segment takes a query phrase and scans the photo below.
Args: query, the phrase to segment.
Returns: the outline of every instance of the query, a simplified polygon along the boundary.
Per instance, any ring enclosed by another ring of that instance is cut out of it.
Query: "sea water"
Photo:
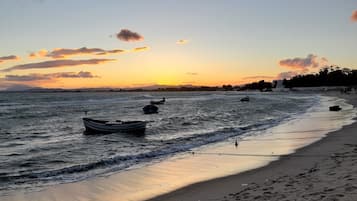
[[[77,181],[101,175],[111,174],[163,160],[178,154],[210,144],[224,141],[233,137],[242,141],[246,135],[259,135],[259,131],[267,129],[292,119],[304,113],[320,103],[321,99],[320,95],[284,93],[251,93],[229,92],[95,92],[69,93],[9,93],[1,92],[0,97],[0,195],[16,190],[34,191],[50,185]],[[137,136],[129,134],[117,133],[102,135],[84,135],[83,117],[87,117],[108,120],[140,120],[149,121],[145,136]],[[159,106],[159,114],[144,115],[141,108],[153,100],[157,100],[166,97],[166,103]],[[247,95],[251,98],[249,102],[243,102],[239,100]]]

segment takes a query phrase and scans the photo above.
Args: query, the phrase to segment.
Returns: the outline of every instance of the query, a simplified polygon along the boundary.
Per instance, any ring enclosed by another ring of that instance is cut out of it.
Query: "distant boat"
[[[246,97],[240,99],[241,102],[246,102],[250,101],[250,99],[247,95]]]
[[[266,89],[262,91],[264,92],[270,92],[274,91],[270,88],[266,88]]]
[[[144,108],[143,106],[143,110],[144,114],[151,114],[158,113],[158,107],[152,104],[148,105],[147,104]]]
[[[154,105],[158,105],[166,103],[165,102],[165,98],[162,98],[162,100],[156,101],[150,101],[150,104]]]
[[[340,106],[336,105],[334,106],[330,106],[329,109],[331,111],[340,111],[342,108]]]
[[[83,122],[86,129],[86,133],[114,133],[118,132],[127,133],[144,134],[146,129],[146,126],[147,122],[145,121],[121,121],[111,122],[102,120],[98,120],[87,118],[83,118]]]

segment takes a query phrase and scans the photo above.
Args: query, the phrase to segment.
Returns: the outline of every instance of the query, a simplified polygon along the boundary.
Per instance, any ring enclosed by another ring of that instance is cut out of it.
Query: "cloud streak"
[[[241,79],[248,80],[265,80],[265,79],[267,80],[271,80],[277,78],[273,76],[247,76],[249,77],[244,77]]]
[[[176,40],[176,44],[180,45],[184,45],[188,43],[190,41],[185,39],[181,39],[177,41]]]
[[[35,81],[50,80],[62,78],[97,78],[98,76],[93,75],[91,72],[81,71],[77,73],[75,72],[63,72],[57,73],[43,74],[39,74],[19,75],[6,75],[4,79],[5,81],[18,82],[28,82]]]
[[[17,65],[1,70],[1,72],[9,72],[15,70],[37,69],[51,68],[55,68],[71,66],[90,65],[102,64],[103,63],[113,61],[117,61],[114,59],[89,59],[87,60],[59,60],[47,61],[35,63],[31,63],[19,65]]]
[[[14,60],[19,60],[20,58],[19,57],[14,55],[9,55],[11,56],[6,56],[0,57],[0,63],[7,61]]]
[[[313,54],[309,54],[306,58],[301,58],[297,57],[292,59],[284,59],[279,61],[279,65],[283,67],[286,67],[295,70],[297,70],[305,72],[309,71],[309,68],[315,68],[322,67],[326,66],[326,65],[328,61],[327,59],[323,57],[319,58],[318,56]]]
[[[143,47],[139,47],[132,49],[132,52],[135,52],[146,51],[150,49],[150,47],[144,46]]]
[[[357,22],[357,10],[354,10],[352,13],[351,18],[350,16],[351,21],[356,22]]]
[[[123,29],[118,33],[117,32],[116,36],[119,40],[127,42],[135,42],[144,40],[144,37],[138,33],[131,31],[127,29]]]
[[[30,54],[29,56],[30,58],[43,57],[48,57],[57,59],[75,56],[88,55],[100,55],[117,54],[125,52],[123,51],[125,50],[118,49],[110,50],[106,50],[99,48],[91,48],[84,47],[76,49],[62,48],[57,48],[52,51],[42,50]]]

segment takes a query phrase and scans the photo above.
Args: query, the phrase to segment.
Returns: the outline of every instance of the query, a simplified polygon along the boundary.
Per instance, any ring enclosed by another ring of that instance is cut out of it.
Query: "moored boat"
[[[165,102],[165,98],[162,98],[162,100],[156,101],[150,101],[150,104],[154,105],[158,105],[166,103]]]
[[[242,98],[239,100],[242,102],[248,102],[250,100],[249,96],[247,96]]]
[[[336,105],[334,106],[330,106],[329,109],[331,111],[340,111],[342,108],[340,106]]]
[[[87,133],[117,133],[115,132],[127,133],[144,134],[146,129],[146,126],[147,122],[145,121],[119,121],[113,122],[101,120],[97,120],[89,118],[83,118],[83,122]]]

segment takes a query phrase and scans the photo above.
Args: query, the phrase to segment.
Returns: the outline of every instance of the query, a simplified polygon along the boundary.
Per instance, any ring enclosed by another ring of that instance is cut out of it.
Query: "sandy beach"
[[[348,201],[357,200],[357,126],[357,122],[347,126],[342,129],[328,134],[326,138],[298,150],[293,154],[271,163],[267,166],[235,175],[195,184],[155,198],[150,201],[178,201],[183,200],[187,201],[208,200],[232,201],[235,200],[344,200]],[[357,105],[357,97],[354,93],[353,95],[338,95],[342,98],[347,99],[350,104]]]

